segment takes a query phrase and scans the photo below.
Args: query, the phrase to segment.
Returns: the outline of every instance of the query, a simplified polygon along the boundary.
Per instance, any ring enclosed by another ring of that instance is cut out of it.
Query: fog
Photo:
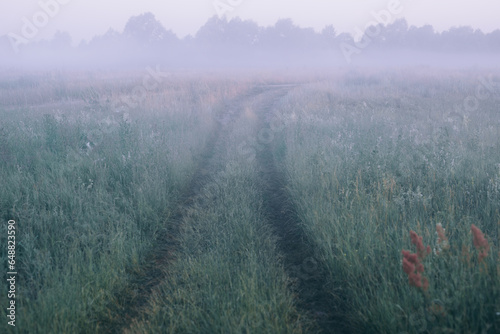
[[[442,30],[431,25],[413,25],[400,15],[404,8],[413,21],[419,22],[418,15],[413,17],[400,1],[391,1],[380,9],[364,9],[370,15],[365,24],[355,24],[349,33],[337,28],[333,22],[320,29],[300,26],[295,20],[303,20],[311,15],[300,16],[297,5],[295,12],[285,11],[296,16],[292,18],[281,18],[269,26],[257,23],[270,15],[257,16],[253,19],[243,19],[234,15],[234,8],[214,1],[213,6],[218,15],[214,15],[193,33],[181,37],[172,30],[166,28],[151,11],[129,17],[122,30],[111,29],[97,34],[86,40],[77,41],[69,32],[59,30],[49,38],[39,38],[50,25],[52,17],[64,16],[61,2],[40,2],[39,12],[30,19],[23,16],[20,30],[0,35],[0,70],[127,70],[159,65],[168,70],[281,69],[323,69],[356,66],[390,67],[411,66],[425,66],[449,68],[485,68],[498,67],[498,57],[500,53],[500,29],[492,29],[488,32],[471,27],[467,22],[476,22],[478,13],[470,14],[470,20],[463,20],[464,24]],[[324,22],[324,13],[316,12],[320,21]],[[483,8],[486,23],[491,15]],[[110,16],[110,27],[117,17]],[[185,23],[183,31],[194,25]],[[415,8],[416,12],[423,13],[421,8]],[[98,25],[103,26],[101,17]],[[462,13],[463,8],[456,13]]]
[[[142,1],[0,0],[0,211],[5,229],[0,234],[3,292],[0,296],[0,333],[442,333],[500,333],[500,0],[455,1],[451,0],[146,0]]]

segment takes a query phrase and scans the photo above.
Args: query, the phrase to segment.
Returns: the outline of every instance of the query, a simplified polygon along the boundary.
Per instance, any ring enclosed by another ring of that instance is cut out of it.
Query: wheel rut
[[[182,221],[194,204],[200,191],[218,171],[217,151],[224,146],[223,142],[232,130],[232,124],[241,114],[245,105],[252,104],[258,118],[256,126],[257,132],[272,133],[273,104],[294,86],[262,87],[257,86],[236,98],[223,102],[216,116],[217,122],[214,130],[208,140],[198,160],[196,171],[180,197],[174,214],[166,219],[165,228],[158,234],[153,247],[146,257],[146,262],[137,270],[128,269],[129,284],[114,295],[115,303],[106,319],[98,320],[100,333],[120,333],[129,327],[134,320],[141,317],[154,290],[167,276],[169,265],[176,260],[175,255],[179,247],[178,238],[180,234]],[[258,181],[264,197],[264,210],[278,240],[278,245],[286,272],[293,282],[292,287],[299,311],[315,321],[318,332],[329,333],[347,333],[343,322],[336,316],[338,305],[329,294],[327,288],[326,271],[317,259],[313,242],[309,240],[301,227],[299,217],[293,203],[286,190],[286,178],[278,169],[274,159],[271,143],[259,145],[255,157],[258,168]]]
[[[259,180],[264,197],[264,209],[278,239],[278,248],[282,255],[286,272],[293,281],[292,288],[296,296],[297,306],[300,311],[314,321],[317,331],[323,333],[349,333],[348,328],[339,315],[341,300],[336,300],[329,292],[327,278],[327,270],[318,259],[313,241],[309,239],[301,226],[300,218],[293,202],[286,189],[286,176],[277,168],[271,145],[272,140],[266,140],[257,151],[256,158],[258,166]],[[255,106],[259,119],[257,127],[257,136],[267,133],[272,133],[273,112],[274,106],[279,97],[285,95],[290,89],[282,88],[281,93],[262,100]]]
[[[146,261],[139,269],[127,269],[127,273],[130,277],[129,284],[120,291],[114,295],[115,301],[109,312],[113,315],[103,319],[98,319],[99,325],[99,332],[106,333],[120,333],[125,329],[129,327],[133,320],[139,318],[144,310],[154,290],[167,276],[169,264],[176,260],[175,252],[179,247],[178,237],[181,230],[181,224],[190,207],[194,204],[197,195],[210,178],[217,173],[217,169],[214,157],[219,147],[223,145],[224,136],[231,131],[233,121],[241,114],[244,104],[263,93],[264,89],[260,87],[255,87],[235,98],[223,102],[215,116],[216,120],[215,128],[208,139],[202,152],[198,158],[197,166],[194,174],[190,181],[184,189],[176,206],[177,208],[171,216],[167,217],[165,227],[158,235],[151,250],[145,257]]]

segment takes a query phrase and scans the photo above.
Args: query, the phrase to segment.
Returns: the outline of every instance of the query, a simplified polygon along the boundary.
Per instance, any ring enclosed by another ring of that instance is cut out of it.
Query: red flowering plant
[[[407,274],[409,281],[410,285],[420,289],[424,292],[428,290],[429,284],[428,279],[422,275],[425,269],[422,262],[426,256],[430,254],[431,250],[430,246],[425,247],[423,244],[423,238],[413,231],[410,231],[410,236],[412,244],[416,246],[418,252],[412,253],[407,250],[402,250],[403,259],[402,263],[403,267],[403,271]]]
[[[437,223],[439,224],[436,224],[436,232],[438,236],[437,245],[436,249],[435,250],[436,255],[438,255],[442,252],[444,251],[448,251],[450,249],[450,245],[444,229],[441,223]]]
[[[472,235],[472,242],[477,254],[477,262],[472,259],[470,249],[470,241],[463,244],[461,258],[465,266],[460,263],[460,248],[452,247],[442,225],[438,223],[436,227],[437,240],[434,251],[436,255],[432,260],[432,267],[425,268],[423,262],[431,252],[430,246],[424,246],[423,238],[414,231],[410,231],[411,244],[416,248],[415,254],[408,250],[402,250],[402,268],[408,279],[409,285],[415,287],[423,295],[423,312],[430,321],[428,325],[444,332],[453,331],[463,326],[463,322],[454,318],[453,314],[463,313],[465,308],[474,308],[478,310],[475,305],[480,305],[480,299],[474,297],[473,301],[469,301],[470,296],[476,296],[472,291],[484,289],[494,289],[499,286],[490,278],[495,272],[489,271],[486,264],[492,255],[492,246],[488,243],[487,236],[473,223],[470,228]],[[427,277],[432,277],[432,283],[435,288],[429,291],[430,282]],[[481,276],[474,273],[475,269],[479,269]],[[475,323],[478,329],[483,323]],[[500,264],[497,269],[500,276]],[[468,284],[460,284],[464,281]]]
[[[488,255],[490,248],[489,244],[482,231],[477,227],[473,224],[471,225],[471,229],[473,236],[473,243],[475,247],[478,252],[478,262],[481,263]]]
[[[423,276],[424,270],[424,266],[422,262],[431,251],[430,246],[424,246],[423,242],[423,238],[413,231],[410,231],[410,235],[411,243],[416,247],[417,251],[415,254],[407,250],[402,250],[403,260],[403,270],[407,275],[411,286],[427,291],[429,284],[427,278]],[[487,257],[490,250],[489,244],[483,232],[476,226],[472,223],[471,228],[473,236],[473,243],[478,253],[478,262],[481,263]],[[436,229],[438,240],[436,254],[438,254],[442,251],[450,249],[449,241],[441,224],[437,224]]]

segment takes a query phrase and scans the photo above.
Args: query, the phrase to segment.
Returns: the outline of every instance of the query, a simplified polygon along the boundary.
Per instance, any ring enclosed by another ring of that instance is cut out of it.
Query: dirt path
[[[300,220],[292,200],[289,196],[286,189],[286,177],[277,169],[271,146],[272,140],[262,140],[262,145],[256,156],[259,168],[259,174],[260,186],[264,194],[264,206],[269,220],[279,240],[279,248],[284,257],[284,263],[287,274],[295,281],[294,288],[297,298],[297,303],[299,310],[314,319],[321,333],[342,333],[347,332],[345,324],[336,316],[339,305],[328,292],[326,275],[327,271],[316,258],[314,243],[308,239],[300,225]],[[273,117],[273,106],[277,99],[267,99],[262,100],[256,108],[259,119],[257,132],[257,136],[266,137],[274,131],[272,127]],[[290,89],[282,88],[283,94]]]
[[[131,324],[133,320],[140,317],[155,288],[165,279],[169,266],[175,259],[175,251],[179,246],[176,238],[179,236],[183,219],[195,201],[197,195],[210,178],[217,173],[220,165],[218,150],[224,149],[224,143],[233,129],[233,123],[239,117],[246,106],[252,106],[257,115],[256,136],[272,133],[271,122],[273,115],[273,105],[293,87],[289,85],[272,87],[255,87],[247,93],[225,103],[216,116],[217,124],[204,149],[200,156],[195,174],[183,192],[174,215],[167,219],[166,228],[159,236],[153,248],[147,257],[148,261],[139,270],[128,273],[131,277],[130,284],[115,296],[117,306],[112,312],[115,317],[101,322],[101,333],[120,333]],[[258,178],[264,197],[264,209],[279,241],[279,246],[287,273],[294,282],[293,288],[296,295],[299,311],[308,315],[316,321],[319,331],[326,333],[342,333],[342,322],[335,317],[335,304],[325,288],[326,282],[326,271],[316,259],[313,243],[307,238],[301,227],[293,202],[287,194],[285,177],[279,171],[275,163],[270,143],[266,141],[256,152],[256,157]]]
[[[146,257],[147,261],[137,270],[128,272],[131,278],[130,283],[114,296],[116,301],[111,312],[114,316],[110,319],[100,320],[100,332],[107,333],[120,333],[130,325],[132,321],[141,315],[156,286],[162,282],[166,276],[169,264],[175,261],[175,251],[179,245],[177,239],[179,235],[183,218],[195,202],[196,196],[209,179],[218,172],[218,162],[216,156],[217,150],[224,146],[224,141],[232,130],[233,121],[239,117],[245,106],[266,90],[261,87],[255,87],[246,93],[226,102],[219,108],[220,112],[216,113],[216,123],[215,128],[208,140],[204,149],[198,158],[197,167],[193,177],[184,190],[177,205],[177,208],[173,215],[167,218],[166,228],[160,233],[153,248]]]

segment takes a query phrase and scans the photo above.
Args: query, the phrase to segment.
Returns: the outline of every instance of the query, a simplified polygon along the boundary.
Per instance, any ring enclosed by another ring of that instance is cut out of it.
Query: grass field
[[[271,74],[251,75],[179,74],[158,72],[147,82],[151,69],[142,73],[111,74],[77,73],[5,74],[0,81],[0,214],[3,222],[1,264],[8,268],[7,221],[16,221],[16,327],[7,324],[8,284],[0,296],[1,333],[413,333],[500,333],[500,74],[496,72],[408,70],[323,73],[319,76]],[[7,281],[7,270],[2,270],[2,281]]]

